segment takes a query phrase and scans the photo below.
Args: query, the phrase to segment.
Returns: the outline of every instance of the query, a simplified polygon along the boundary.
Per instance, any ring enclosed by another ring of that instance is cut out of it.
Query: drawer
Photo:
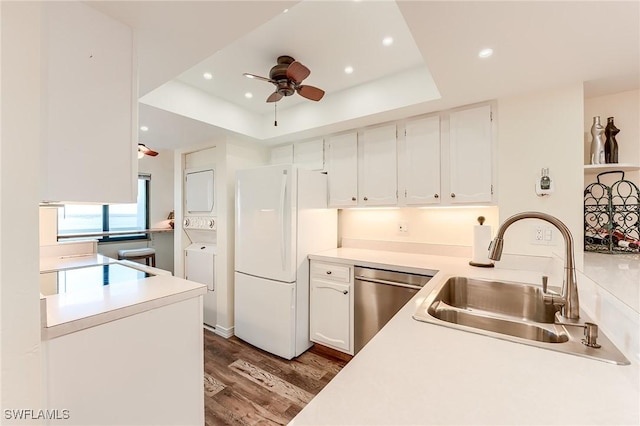
[[[351,268],[350,266],[319,262],[315,261],[311,261],[310,270],[312,276],[321,277],[326,280],[336,281],[340,282],[349,283],[351,282]]]

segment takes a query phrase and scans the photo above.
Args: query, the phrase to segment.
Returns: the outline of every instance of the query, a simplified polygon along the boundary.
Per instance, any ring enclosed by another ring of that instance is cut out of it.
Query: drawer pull
[[[344,295],[348,294],[348,290],[344,290],[343,293],[344,294],[346,294]]]

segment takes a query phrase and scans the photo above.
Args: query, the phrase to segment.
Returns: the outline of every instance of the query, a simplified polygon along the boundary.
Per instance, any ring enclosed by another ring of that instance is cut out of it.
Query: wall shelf
[[[611,163],[613,164],[589,165],[585,165],[584,168],[585,173],[599,173],[613,171],[635,171],[640,170],[640,165],[627,163]]]

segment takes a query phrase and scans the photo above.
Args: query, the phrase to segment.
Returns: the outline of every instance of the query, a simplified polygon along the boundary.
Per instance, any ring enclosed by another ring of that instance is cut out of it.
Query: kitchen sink
[[[544,303],[542,288],[535,285],[464,277],[451,277],[433,290],[414,314],[414,319],[421,321],[511,341],[586,357],[616,364],[630,364],[623,354],[601,333],[598,337],[599,348],[585,346],[582,342],[584,335],[584,323],[589,322],[588,316],[581,312],[579,321],[574,324],[559,323],[557,306]]]

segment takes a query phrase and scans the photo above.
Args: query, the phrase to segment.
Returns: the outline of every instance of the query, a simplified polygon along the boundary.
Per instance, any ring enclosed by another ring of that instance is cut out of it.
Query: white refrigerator
[[[290,165],[279,165],[237,171],[236,193],[235,252],[235,336],[263,350],[287,359],[298,356],[311,346],[309,338],[309,263],[307,257],[309,253],[335,248],[337,244],[337,210],[327,208],[327,177],[325,173],[300,169]]]

